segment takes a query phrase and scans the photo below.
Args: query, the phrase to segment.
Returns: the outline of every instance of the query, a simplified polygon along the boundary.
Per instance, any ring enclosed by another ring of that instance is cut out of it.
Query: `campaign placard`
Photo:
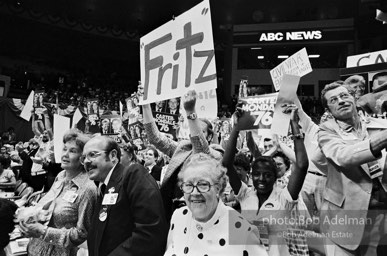
[[[88,133],[92,133],[92,134],[101,132],[100,131],[100,124],[99,107],[99,103],[97,99],[88,99],[87,102],[87,123],[88,123],[86,131]]]
[[[120,116],[118,115],[102,115],[101,118],[101,134],[104,135],[117,135],[122,133],[122,120]]]
[[[160,132],[169,134],[174,138],[172,139],[176,139],[176,131],[178,124],[178,115],[176,115],[165,113],[157,112],[153,112],[153,114],[155,121],[156,125],[157,125]]]
[[[347,61],[346,68],[350,68],[355,67],[370,65],[382,63],[386,63],[387,61],[387,50],[382,50],[380,51],[370,52],[368,53],[355,55],[349,56],[347,57]]]
[[[247,112],[251,115],[255,117],[255,121],[250,123],[243,127],[241,127],[241,130],[260,129],[270,129],[272,124],[274,111],[277,100],[278,93],[272,93],[270,94],[261,95],[255,96],[251,96],[244,98],[239,99],[240,102],[242,102],[242,109]]]
[[[210,9],[209,0],[205,0],[186,12],[144,36],[140,40],[140,50],[141,82],[144,88],[143,98],[140,101],[140,105],[182,96],[188,89],[194,89],[200,91],[215,89],[217,85],[214,47],[213,42],[211,15]]]
[[[280,90],[282,79],[285,74],[294,75],[301,77],[313,71],[311,66],[306,48],[304,48],[299,51],[291,56],[280,64],[270,71],[270,74],[276,91]]]
[[[125,99],[126,107],[126,112],[123,116],[124,120],[126,120],[127,118],[129,125],[138,121],[141,113],[141,110],[139,106],[138,105],[138,99],[137,94],[133,94],[132,96]]]

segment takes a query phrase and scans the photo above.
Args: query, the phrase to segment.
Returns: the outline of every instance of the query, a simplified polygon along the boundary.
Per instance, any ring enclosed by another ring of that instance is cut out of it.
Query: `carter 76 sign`
[[[216,88],[216,72],[210,9],[209,1],[205,0],[188,11],[165,24],[141,38],[140,43],[141,81],[144,88],[144,95],[139,104],[145,104],[181,96],[189,89],[194,89],[197,91],[202,91]]]

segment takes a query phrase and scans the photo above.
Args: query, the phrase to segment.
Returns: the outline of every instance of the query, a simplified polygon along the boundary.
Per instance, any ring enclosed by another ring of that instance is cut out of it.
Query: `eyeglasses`
[[[181,184],[180,188],[183,192],[187,194],[191,194],[195,187],[200,193],[204,193],[210,191],[211,187],[218,184],[219,183],[210,184],[209,182],[205,181],[200,181],[195,185],[194,185],[191,183],[187,183],[185,182]]]
[[[82,163],[83,165],[86,158],[90,161],[93,161],[94,160],[103,153],[109,152],[107,151],[92,151],[88,153],[89,154],[84,155],[83,154],[80,158],[81,165]]]
[[[350,94],[344,92],[340,94],[336,97],[332,97],[329,99],[329,103],[331,104],[335,104],[337,103],[339,98],[343,100],[348,99],[350,96]]]

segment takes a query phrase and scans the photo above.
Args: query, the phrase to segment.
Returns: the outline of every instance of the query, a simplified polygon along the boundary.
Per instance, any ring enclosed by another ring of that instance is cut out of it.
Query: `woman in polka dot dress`
[[[196,255],[203,255],[212,256],[216,255],[227,256],[268,255],[265,249],[261,244],[259,238],[259,233],[256,227],[251,225],[237,212],[231,208],[223,204],[220,197],[226,185],[226,170],[220,163],[209,155],[202,153],[197,153],[188,158],[178,176],[181,190],[183,191],[187,206],[177,209],[172,216],[165,256]]]

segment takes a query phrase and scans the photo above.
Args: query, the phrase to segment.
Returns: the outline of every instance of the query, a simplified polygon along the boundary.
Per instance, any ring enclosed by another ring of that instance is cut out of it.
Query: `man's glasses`
[[[340,94],[336,97],[332,97],[329,99],[329,103],[331,104],[335,104],[337,103],[339,98],[343,100],[348,99],[350,96],[350,94],[344,92]]]
[[[219,183],[210,184],[209,182],[205,181],[200,181],[195,185],[194,185],[191,183],[187,183],[185,182],[181,184],[180,188],[183,192],[187,194],[191,194],[195,187],[200,193],[204,193],[210,191],[211,187]]]
[[[81,165],[82,163],[83,165],[86,158],[90,161],[93,161],[94,160],[103,153],[109,152],[107,151],[92,151],[88,153],[89,154],[84,155],[83,154],[80,158]]]

